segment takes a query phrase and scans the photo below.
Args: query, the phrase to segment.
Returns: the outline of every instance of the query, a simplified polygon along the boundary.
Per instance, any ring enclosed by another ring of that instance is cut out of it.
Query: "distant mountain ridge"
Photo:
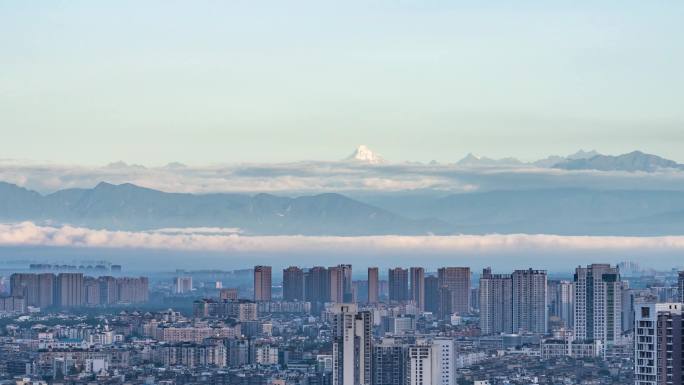
[[[640,151],[634,151],[630,153],[616,156],[604,155],[596,155],[589,158],[575,159],[571,159],[557,164],[552,167],[556,168],[570,170],[596,170],[603,171],[654,172],[663,169],[684,169],[684,165],[678,163],[674,161],[650,154],[647,154]]]
[[[264,194],[251,195],[241,194],[203,194],[167,193],[130,184],[115,185],[103,182],[91,189],[65,189],[45,196],[9,183],[0,182],[0,221],[41,221],[115,230],[147,230],[168,227],[202,227],[206,226],[240,228],[248,234],[356,235],[381,234],[426,234],[436,231],[445,231],[448,226],[437,221],[411,220],[336,193],[329,193],[293,198]]]

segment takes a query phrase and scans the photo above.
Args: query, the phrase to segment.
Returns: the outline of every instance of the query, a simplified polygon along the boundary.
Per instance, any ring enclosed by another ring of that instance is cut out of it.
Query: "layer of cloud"
[[[0,180],[45,193],[67,188],[91,188],[103,181],[116,184],[129,183],[169,192],[211,193],[216,192],[266,192],[301,193],[365,191],[372,192],[393,192],[411,190],[430,190],[457,192],[521,189],[571,188],[684,190],[684,172],[667,171],[652,173],[573,171],[539,168],[531,166],[465,167],[452,164],[432,164],[404,163],[373,165],[345,162],[307,162],[276,164],[249,164],[197,166],[171,165],[160,167],[146,167],[121,163],[100,167],[91,167],[49,164],[8,160],[0,160]]]
[[[565,251],[648,252],[684,252],[684,236],[640,237],[532,235],[524,234],[500,235],[410,236],[375,236],[353,237],[323,236],[245,236],[235,233],[236,229],[182,229],[136,232],[100,230],[68,226],[57,227],[36,225],[30,222],[0,224],[0,246],[41,246],[171,250],[178,251],[211,251],[244,253],[295,252],[323,254],[331,250],[343,250],[349,253],[360,251],[364,253],[457,253],[470,252],[475,253],[520,252],[533,251],[537,253]]]

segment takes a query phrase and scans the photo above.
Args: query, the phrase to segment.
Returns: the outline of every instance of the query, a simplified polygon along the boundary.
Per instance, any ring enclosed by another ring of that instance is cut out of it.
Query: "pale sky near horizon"
[[[153,165],[176,161],[188,163],[293,161],[307,159],[334,160],[347,156],[358,144],[366,144],[390,160],[456,161],[469,151],[493,157],[513,156],[527,160],[589,148],[613,154],[639,149],[684,162],[684,1],[559,1],[356,1],[156,1],[0,1],[0,157],[102,165],[116,160]]]

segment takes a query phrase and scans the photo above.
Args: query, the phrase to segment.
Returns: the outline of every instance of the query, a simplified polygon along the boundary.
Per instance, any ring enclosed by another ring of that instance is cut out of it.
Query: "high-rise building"
[[[573,282],[562,280],[549,280],[548,285],[549,313],[549,317],[557,317],[562,323],[563,327],[571,329],[574,327],[574,287]]]
[[[592,264],[585,268],[577,267],[574,277],[575,295],[574,309],[575,317],[575,338],[579,340],[600,340],[604,346],[613,344],[619,337],[621,332],[621,291],[622,285],[618,268],[605,264]]]
[[[116,282],[116,278],[112,276],[102,276],[98,278],[98,282],[100,286],[99,295],[100,293],[100,304],[104,305],[108,305],[117,303],[118,299],[118,287]]]
[[[339,266],[328,267],[329,279],[329,290],[330,296],[328,301],[334,303],[344,303],[344,270]]]
[[[420,267],[410,267],[410,298],[416,305],[420,311],[425,311],[425,273],[424,268]]]
[[[38,285],[38,303],[37,305],[41,308],[48,308],[54,305],[55,297],[55,275],[52,273],[42,273],[37,275]]]
[[[436,371],[436,377],[438,381],[432,385],[455,385],[456,353],[456,349],[454,339],[446,337],[440,337],[434,339],[432,342],[435,354],[433,358],[433,365]]]
[[[435,355],[438,354],[433,344],[420,342],[415,345],[408,346],[407,371],[407,385],[428,385],[439,384],[438,373],[435,363]]]
[[[439,281],[437,277],[433,276],[429,276],[425,278],[425,311],[431,312],[436,316],[439,312]]]
[[[254,301],[271,301],[272,297],[271,293],[272,283],[272,270],[271,266],[254,266]]]
[[[62,307],[79,307],[84,305],[83,287],[84,277],[82,273],[61,273],[57,276],[56,283],[56,294],[57,304]]]
[[[329,284],[329,301],[335,303],[349,303],[353,301],[352,282],[352,266],[347,264],[343,264],[328,268]]]
[[[236,288],[223,288],[219,290],[219,299],[222,300],[230,300],[234,301],[238,300],[238,289]]]
[[[330,301],[330,282],[328,270],[325,267],[317,266],[309,269],[305,274],[305,299],[313,304],[321,304]]]
[[[370,385],[372,378],[372,316],[370,312],[359,312],[356,304],[346,304],[338,303],[331,308],[331,321],[333,341],[333,385]]]
[[[684,271],[680,271],[678,274],[678,285],[679,301],[684,304]]]
[[[512,273],[513,323],[513,332],[546,333],[548,322],[547,293],[547,274],[545,270],[537,270],[530,269],[526,270],[517,270]]]
[[[679,385],[684,383],[683,350],[682,338],[684,334],[684,323],[682,319],[682,303],[644,303],[638,305],[635,317],[634,355],[635,365],[635,385]]]
[[[476,312],[479,312],[480,307],[479,286],[480,285],[471,288],[470,299],[470,305],[472,310]]]
[[[373,304],[378,303],[379,299],[379,271],[377,267],[368,267],[368,303]]]
[[[353,299],[352,283],[353,285],[352,276],[352,264],[343,264],[338,266],[343,270],[343,301],[347,303],[354,302]]]
[[[406,350],[407,346],[391,338],[386,338],[373,346],[373,377],[373,384],[394,385],[405,385],[406,379]]]
[[[513,333],[513,281],[510,274],[492,274],[491,268],[485,268],[480,278],[479,284],[480,306],[480,325],[481,333],[485,335],[505,333]]]
[[[443,288],[447,288],[450,296],[451,296],[451,308],[449,312],[454,313],[465,314],[470,311],[470,290],[471,286],[470,267],[443,267],[438,270],[439,287]],[[441,311],[445,315],[448,311]]]
[[[304,301],[304,273],[302,269],[294,265],[283,270],[283,299],[286,301]]]
[[[179,276],[174,278],[174,285],[175,293],[179,294],[183,294],[190,293],[193,289],[193,281],[191,276]]]
[[[100,305],[101,296],[100,293],[100,287],[99,283],[97,279],[92,277],[84,277],[83,286],[84,304],[87,306],[95,306]]]
[[[401,302],[406,302],[409,298],[409,283],[408,270],[398,267],[397,268],[389,269],[388,273],[389,289],[389,300],[394,303]]]
[[[38,279],[38,275],[30,273],[15,273],[10,276],[10,292],[12,297],[23,297],[25,305],[37,307],[40,303],[40,291]]]
[[[144,303],[149,300],[149,281],[147,277],[116,277],[117,295],[117,303],[127,304]]]

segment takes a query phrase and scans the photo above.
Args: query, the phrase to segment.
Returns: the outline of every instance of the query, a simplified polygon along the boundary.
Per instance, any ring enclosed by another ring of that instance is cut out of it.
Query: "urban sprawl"
[[[684,384],[683,332],[684,272],[645,270],[633,263],[581,265],[565,276],[536,269],[494,272],[489,267],[475,273],[468,267],[442,267],[431,273],[422,267],[380,269],[373,267],[354,272],[351,265],[303,268],[293,266],[282,269],[282,279],[274,280],[271,265],[232,271],[209,270],[157,273],[142,277],[126,274],[122,266],[105,264],[93,266],[34,264],[24,268],[0,270],[0,384],[111,384],[162,385],[205,384],[274,385],[429,385],[628,384],[643,385]]]

